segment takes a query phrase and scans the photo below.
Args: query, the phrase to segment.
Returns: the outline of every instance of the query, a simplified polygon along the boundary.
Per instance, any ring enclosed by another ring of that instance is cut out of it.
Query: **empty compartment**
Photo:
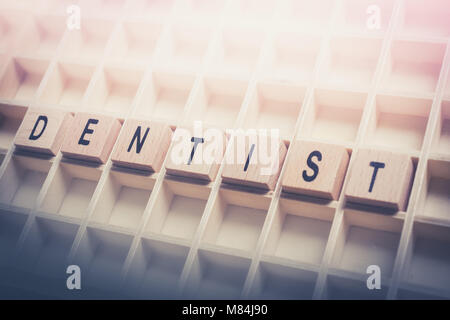
[[[81,293],[89,295],[95,293],[100,298],[110,298],[119,295],[118,291],[123,278],[122,269],[132,243],[133,236],[126,234],[87,227],[76,252],[73,263],[79,266],[82,272],[82,285],[84,288]]]
[[[45,212],[63,215],[80,219],[84,218],[90,201],[102,172],[101,169],[74,164],[62,160],[53,177],[39,210]]]
[[[85,13],[87,15],[97,16],[101,15],[114,18],[120,14],[123,10],[126,2],[126,0],[79,0],[79,4],[82,9]]]
[[[403,219],[399,217],[366,212],[361,212],[349,210],[344,213],[344,217],[340,224],[333,255],[332,266],[336,268],[358,274],[366,274],[367,268],[372,265],[376,265],[380,267],[383,277],[388,278],[392,275],[393,269],[403,225]]]
[[[448,249],[450,242],[450,231],[448,226],[435,225],[417,221],[415,221],[409,244],[408,251],[402,274],[402,283],[422,290],[426,292],[430,289],[440,295],[450,297],[450,276],[449,272],[450,268],[450,252]],[[413,290],[421,292],[421,290]]]
[[[3,174],[0,179],[0,203],[18,207],[30,209],[34,207],[38,195],[50,169],[52,162],[47,160],[25,156],[14,155],[9,162]]]
[[[259,195],[223,188],[222,187],[213,207],[211,215],[207,224],[203,240],[204,243],[242,250],[248,252],[252,252],[256,247],[271,199],[269,196]]]
[[[450,21],[448,18],[450,15],[450,6],[448,1],[444,0],[435,0],[431,6],[426,0],[408,0],[404,5],[403,15],[402,18],[403,24],[401,28],[402,33],[410,35],[414,35],[442,37],[446,37],[450,36]]]
[[[272,83],[259,83],[250,103],[250,106],[247,112],[244,127],[250,129],[279,129],[281,138],[287,140],[291,138],[293,134],[303,101],[305,92],[305,88],[293,85],[284,85]]]
[[[320,74],[320,82],[326,85],[356,89],[365,89],[370,87],[377,64],[382,44],[382,39],[374,39],[351,37],[333,37],[330,41],[326,53],[326,59]]]
[[[277,7],[277,3],[271,0],[244,0],[246,1],[238,0],[231,0],[228,9],[228,13],[233,19],[244,23],[249,21],[263,24],[272,17]],[[200,1],[206,2],[205,0]]]
[[[146,229],[149,232],[167,235],[173,237],[187,239],[189,240],[193,238],[203,214],[210,191],[210,188],[199,184],[180,182],[166,178],[159,192],[158,198],[152,211]]]
[[[191,71],[196,72],[203,61],[203,58],[207,50],[209,41],[211,34],[211,29],[206,27],[184,23],[177,22],[172,25],[167,39],[166,40],[159,55],[158,63],[180,69],[187,69]]]
[[[433,144],[433,151],[439,153],[450,154],[450,100],[442,101],[442,105],[440,115],[435,133]]]
[[[272,80],[308,83],[312,78],[316,63],[317,56],[320,50],[321,40],[320,36],[306,35],[300,33],[290,32],[280,32],[275,35],[272,46],[270,46],[265,62],[266,66],[262,71],[265,78]]]
[[[312,101],[313,105],[307,113],[304,128],[300,133],[301,137],[310,137],[317,139],[334,142],[353,142],[356,138],[367,96],[365,93],[336,91],[323,89],[316,90]]]
[[[42,11],[58,15],[66,15],[67,13],[67,8],[74,4],[74,0],[45,0],[47,1],[41,3],[38,9],[38,11],[42,10]]]
[[[377,95],[375,101],[376,105],[372,112],[365,138],[367,143],[374,145],[389,147],[406,150],[421,150],[432,101],[427,99],[382,95]]]
[[[135,298],[148,299],[172,299],[179,298],[179,281],[189,251],[189,247],[179,245],[150,239],[142,238],[138,246],[129,270],[126,287],[129,291],[131,296]]]
[[[23,22],[28,20],[29,22],[30,16],[21,10],[9,10],[5,9],[0,12],[0,51],[5,51],[10,50],[17,40],[23,29],[25,25]]]
[[[113,23],[101,20],[83,19],[80,29],[71,30],[68,37],[63,41],[61,54],[63,59],[74,59],[93,60],[98,61],[102,56],[108,40],[112,31]]]
[[[109,176],[104,185],[91,218],[92,221],[107,224],[115,225],[133,229],[137,228],[140,222],[148,201],[156,179],[143,175],[133,174],[111,169]]]
[[[19,10],[23,9],[27,7],[27,3],[25,2],[26,3],[18,2],[17,4],[17,1],[6,0],[4,1],[3,1],[0,7],[3,10]],[[34,12],[38,10],[35,7],[33,11],[33,9],[29,8],[31,12]]]
[[[343,6],[338,17],[338,22],[342,29],[346,31],[364,31],[370,33],[384,33],[387,29],[391,18],[393,7],[393,2],[390,0],[343,0]]]
[[[20,125],[27,110],[27,107],[5,104],[0,104],[0,150],[6,151],[10,148],[12,144],[18,129]]]
[[[186,285],[185,292],[186,297],[192,299],[239,299],[247,276],[251,261],[250,259],[204,250],[199,250],[195,259]]]
[[[281,198],[279,208],[278,206],[264,250],[264,255],[269,257],[273,256],[314,265],[320,265],[322,261],[323,256],[327,244],[335,209],[329,206]]]
[[[232,27],[228,27],[223,30],[221,34],[220,39],[216,45],[211,63],[211,68],[221,73],[247,75],[253,72],[259,59],[260,49],[265,35],[258,30],[245,28],[236,29]]]
[[[156,72],[152,73],[152,77],[143,90],[142,97],[139,103],[136,112],[138,116],[143,116],[155,119],[168,121],[172,124],[175,124],[180,115],[182,115],[192,87],[194,82],[195,77],[193,75],[185,74],[176,74],[156,71]]]
[[[198,120],[202,121],[207,125],[216,126],[222,128],[233,128],[241,107],[248,84],[246,81],[228,79],[226,78],[208,77],[203,79],[199,90],[198,90],[188,116],[190,121],[194,121]]]
[[[261,261],[259,266],[256,272],[256,276],[251,291],[250,296],[252,299],[289,300],[308,300],[312,299],[314,289],[317,277],[317,272],[299,269],[288,266]]]
[[[418,288],[417,286],[404,284],[398,289],[396,299],[401,300],[448,300],[448,296],[442,295],[442,291],[437,290],[433,289],[423,289],[422,287]]]
[[[449,195],[450,185],[450,163],[445,161],[433,160],[429,160],[428,163],[427,171],[422,190],[421,199],[421,205],[420,210],[415,214],[450,221],[450,214],[449,210],[450,206],[450,199]]]
[[[24,278],[21,286],[30,289],[37,289],[42,292],[58,295],[64,294],[67,289],[64,285],[68,276],[65,271],[69,265],[68,258],[72,245],[78,230],[79,226],[74,224],[36,217],[27,235],[18,257],[18,269],[22,270],[27,274],[32,274]],[[39,288],[44,281],[46,284],[45,288]]]
[[[447,81],[446,85],[444,89],[444,97],[447,99],[445,100],[450,100],[450,71],[448,71],[447,76]]]
[[[62,38],[66,25],[65,18],[54,15],[39,15],[32,19],[32,23],[28,25],[28,28],[21,37],[17,49],[22,54],[53,56]]]
[[[218,18],[217,16],[221,13],[223,8],[227,4],[220,0],[185,0],[177,3],[177,11],[181,12],[183,16],[188,16],[199,15],[204,20],[208,19],[213,20]]]
[[[58,63],[52,72],[44,89],[39,99],[41,102],[49,104],[57,104],[68,107],[80,108],[84,96],[89,83],[94,73],[94,68],[93,66],[68,63]]]
[[[33,99],[50,62],[43,60],[33,59],[27,58],[15,58],[10,61],[6,69],[0,82],[0,98],[12,99],[29,101]]]
[[[380,289],[369,289],[367,286],[367,279],[371,274],[366,274],[359,277],[347,277],[346,273],[340,274],[328,274],[322,298],[329,300],[381,300],[386,299],[387,293],[389,289],[387,280],[383,278],[383,269],[381,269]]]
[[[418,42],[400,40],[396,40],[391,43],[390,54],[386,63],[381,84],[383,89],[391,91],[396,91],[430,93],[435,91],[439,76],[446,47],[444,43]]]
[[[156,15],[165,15],[169,14],[174,6],[174,0],[137,0],[130,2],[127,6],[127,11],[130,15],[135,16],[139,16],[148,17],[149,14]]]
[[[92,92],[89,99],[89,105],[96,109],[115,113],[119,113],[122,115],[127,115],[130,110],[140,84],[144,71],[140,69],[127,69],[118,67],[108,66],[103,69],[96,81]]]
[[[109,60],[120,62],[140,62],[148,62],[152,57],[162,28],[161,24],[154,22],[147,23],[147,22],[124,21],[116,32],[111,49],[107,58]]]
[[[295,25],[297,28],[307,30],[314,30],[321,31],[326,29],[331,19],[332,11],[334,7],[334,3],[333,0],[304,1],[292,0],[288,0],[284,7],[283,14],[286,18],[287,23]]]
[[[0,52],[0,70],[3,69],[3,68],[6,64],[8,60],[8,58],[6,54],[1,54]]]
[[[24,214],[7,211],[0,210],[0,268],[3,270],[11,264],[12,258],[16,252],[16,246],[19,239],[28,216]]]

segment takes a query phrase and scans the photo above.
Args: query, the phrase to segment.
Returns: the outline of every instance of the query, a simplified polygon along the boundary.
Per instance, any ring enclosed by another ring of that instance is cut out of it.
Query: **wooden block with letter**
[[[282,181],[282,186],[284,191],[336,200],[338,199],[342,186],[349,160],[349,155],[345,147],[329,144],[305,141],[294,141],[290,147],[290,159],[288,160]]]
[[[261,135],[249,136],[251,135],[241,136],[234,136],[230,148],[233,153],[231,157],[228,153],[226,162],[222,174],[223,182],[248,186],[271,190],[274,189],[282,167],[287,150],[287,148],[283,141],[277,138],[272,138],[269,136]]]
[[[61,148],[61,151],[65,157],[78,159],[100,163],[106,163],[121,128],[121,123],[116,119],[112,117],[86,113],[77,113],[74,118],[70,130],[65,139]]]
[[[67,130],[73,119],[73,115],[70,113],[56,110],[46,109],[28,109],[27,113],[26,113],[16,136],[14,143],[17,148],[52,155],[56,155],[60,149],[66,134]]]
[[[119,138],[111,159],[114,164],[132,168],[157,172],[159,171],[169,148],[172,135],[172,131],[167,124],[151,121],[127,120],[122,128],[122,132]]]
[[[413,177],[413,163],[410,156],[387,151],[381,151],[366,149],[361,149],[356,154],[353,166],[349,173],[349,180],[345,192],[346,198],[350,201],[365,204],[384,207],[402,211],[406,210]]]
[[[226,136],[223,130],[215,128],[198,128],[194,127],[185,127],[177,128],[173,136],[173,141],[172,146],[169,151],[165,166],[167,173],[171,175],[178,175],[188,177],[196,178],[208,181],[213,181],[216,177],[225,151],[227,140]]]

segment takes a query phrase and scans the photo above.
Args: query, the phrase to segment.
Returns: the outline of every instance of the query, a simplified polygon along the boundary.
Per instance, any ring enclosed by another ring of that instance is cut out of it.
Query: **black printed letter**
[[[306,171],[307,170],[303,170],[302,175],[303,179],[307,182],[310,182],[314,180],[317,176],[319,172],[319,169],[317,165],[312,160],[313,157],[316,157],[319,162],[322,160],[322,155],[318,150],[311,152],[308,157],[307,162],[308,167],[312,169],[313,170],[313,174],[309,176]]]
[[[147,127],[147,128],[141,141],[141,126],[138,126],[133,137],[129,146],[127,152],[130,152],[134,143],[135,140],[137,140],[136,145],[136,153],[138,153],[139,154],[147,137],[150,128]]]
[[[89,119],[87,122],[83,132],[78,142],[78,144],[85,145],[89,145],[90,141],[89,140],[85,140],[84,137],[87,134],[91,134],[95,131],[91,129],[89,129],[89,125],[92,124],[96,124],[100,121],[97,119]]]
[[[36,140],[40,138],[44,131],[47,125],[48,120],[47,116],[40,115],[36,121],[34,126],[30,134],[29,139],[30,140]],[[42,129],[40,133],[36,135],[35,132],[40,121],[44,121],[44,124]]]
[[[371,163],[370,161],[370,166],[374,167],[374,169],[370,184],[369,191],[367,192],[372,192],[373,187],[375,182],[376,174],[377,176],[378,169],[383,168],[385,167],[385,163],[380,162],[376,162],[372,161]]]
[[[192,137],[191,140],[194,144],[193,148],[191,152],[190,157],[187,164],[190,165],[192,161],[197,147],[199,143],[204,143],[204,139],[202,138]]]
[[[247,158],[244,168],[244,171],[247,171],[249,164],[251,158],[255,147],[255,144],[252,144]]]

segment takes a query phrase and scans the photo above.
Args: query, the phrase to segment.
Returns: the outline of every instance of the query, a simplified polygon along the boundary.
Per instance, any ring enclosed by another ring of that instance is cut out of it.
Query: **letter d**
[[[40,138],[45,130],[48,122],[48,120],[47,116],[41,115],[37,118],[37,119],[33,128],[30,134],[29,139],[30,140],[36,140]],[[41,130],[37,135],[36,132],[38,124],[42,121],[44,122],[43,126]]]

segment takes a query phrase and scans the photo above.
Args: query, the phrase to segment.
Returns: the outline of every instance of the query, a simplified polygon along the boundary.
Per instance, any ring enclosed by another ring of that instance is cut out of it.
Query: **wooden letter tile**
[[[287,150],[286,145],[280,139],[273,139],[269,136],[235,136],[230,147],[233,153],[227,154],[225,165],[222,174],[223,182],[248,186],[271,190],[274,189],[282,167]]]
[[[177,129],[174,134],[172,146],[169,151],[165,166],[167,173],[173,175],[178,175],[196,178],[209,181],[213,181],[216,177],[219,168],[225,151],[227,140],[224,131],[216,128],[209,128],[183,127]]]
[[[14,143],[17,148],[52,155],[56,155],[60,149],[66,134],[67,130],[70,125],[73,118],[72,114],[56,110],[42,109],[28,109],[27,113],[26,113],[19,129]]]
[[[349,173],[349,180],[345,192],[345,196],[349,201],[389,208],[402,211],[406,210],[411,185],[413,177],[413,164],[410,156],[386,151],[382,151],[363,149],[358,151],[352,167]]]
[[[294,193],[336,200],[338,200],[349,161],[349,155],[347,151],[344,147],[329,144],[305,141],[294,141],[290,147],[290,158],[287,164],[282,181],[283,190]]]
[[[120,121],[112,117],[86,113],[77,113],[74,118],[71,128],[64,141],[61,150],[65,157],[72,158],[101,163],[106,163],[107,160],[119,133],[121,126]]]
[[[168,125],[163,123],[149,121],[127,120],[123,126],[121,134],[116,144],[116,147],[111,159],[114,164],[132,168],[157,172],[159,171],[169,148],[172,135],[172,131]]]

